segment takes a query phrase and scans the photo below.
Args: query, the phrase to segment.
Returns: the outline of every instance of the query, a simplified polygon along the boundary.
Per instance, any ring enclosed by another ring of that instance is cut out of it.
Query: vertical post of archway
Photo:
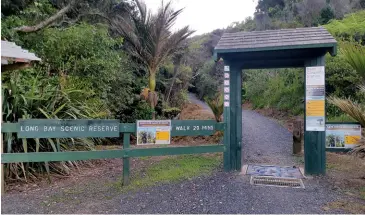
[[[304,148],[305,170],[305,174],[312,175],[316,175],[325,174],[326,170],[325,138],[325,125],[326,121],[325,116],[325,74],[324,70],[325,64],[325,57],[324,55],[317,57],[312,59],[308,59],[305,63],[305,103],[304,126],[305,133],[304,134]],[[318,73],[313,75],[318,77],[310,77],[307,70],[307,67],[323,67],[323,74]],[[314,80],[307,80],[310,79],[318,79],[313,81],[318,82],[322,75],[323,88],[319,85],[317,87],[315,82],[312,87],[308,82]],[[316,116],[318,121],[320,119],[319,124],[313,124],[312,120],[316,120]],[[323,114],[323,118],[317,117]],[[319,97],[323,95],[323,98],[319,98]],[[311,104],[307,102],[313,102]],[[318,98],[319,100],[315,100]]]
[[[228,171],[231,170],[241,170],[241,153],[242,131],[242,117],[241,102],[242,74],[241,76],[242,71],[240,67],[236,64],[229,62],[225,61],[225,70],[224,74],[225,78],[224,87],[224,120],[226,127],[224,137],[224,143],[226,147],[226,151],[224,155],[224,169]]]

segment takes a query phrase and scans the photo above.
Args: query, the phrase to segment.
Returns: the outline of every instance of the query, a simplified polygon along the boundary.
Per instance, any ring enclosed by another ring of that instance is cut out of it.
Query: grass
[[[338,116],[334,116],[328,117],[326,121],[329,122],[358,122],[351,117],[345,114],[342,115]]]
[[[360,196],[364,201],[365,199],[365,185],[364,187],[360,188]]]
[[[365,205],[361,204],[361,203],[345,201],[338,201],[334,202],[328,203],[327,207],[334,209],[339,209],[344,210],[351,213],[356,214],[364,214],[365,212]]]
[[[200,155],[191,155],[173,156],[165,159],[153,164],[137,174],[133,177],[132,177],[130,185],[123,187],[121,185],[121,180],[116,184],[122,191],[127,190],[133,190],[138,188],[142,188],[154,185],[160,183],[166,183],[175,182],[209,174],[210,173],[219,166],[222,160],[222,156],[219,154],[213,154],[204,156]]]

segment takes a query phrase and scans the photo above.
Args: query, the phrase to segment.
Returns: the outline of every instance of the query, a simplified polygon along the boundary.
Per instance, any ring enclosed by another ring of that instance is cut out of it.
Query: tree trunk
[[[151,92],[149,93],[153,94],[153,96],[149,96],[149,100],[152,110],[153,108],[152,119],[155,120],[155,107],[157,103],[157,101],[155,105],[154,99],[153,99],[156,92],[155,93],[156,83],[156,71],[155,71],[152,69],[150,69],[149,74],[149,88]],[[156,96],[157,98],[157,95]]]
[[[169,102],[169,100],[172,90],[174,84],[178,74],[179,74],[180,61],[179,60],[178,64],[175,65],[174,69],[174,73],[171,83],[168,94],[167,95],[166,102]]]
[[[156,72],[154,71],[150,71],[149,78],[149,88],[151,92],[154,92],[155,91],[156,83]]]
[[[70,1],[70,3],[65,7],[52,16],[36,25],[32,26],[23,26],[14,28],[14,31],[21,32],[29,33],[30,32],[35,32],[44,28],[48,26],[57,20],[57,19],[62,18],[63,15],[70,11],[75,1],[73,0],[74,1]]]

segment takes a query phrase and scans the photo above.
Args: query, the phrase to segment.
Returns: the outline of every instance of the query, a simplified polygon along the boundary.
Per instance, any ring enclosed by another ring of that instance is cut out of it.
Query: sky
[[[185,8],[183,12],[178,17],[173,30],[179,29],[187,25],[189,25],[191,29],[196,31],[194,35],[197,35],[210,32],[215,29],[220,28],[224,28],[228,26],[232,23],[236,21],[243,21],[245,18],[253,15],[257,2],[257,0],[172,0],[174,9]],[[161,4],[161,0],[144,0],[148,8],[155,12]],[[168,0],[163,1],[168,2]]]

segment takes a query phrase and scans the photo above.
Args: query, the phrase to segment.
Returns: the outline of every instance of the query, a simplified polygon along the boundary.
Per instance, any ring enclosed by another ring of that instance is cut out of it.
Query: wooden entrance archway
[[[312,28],[303,28],[247,32],[229,33],[225,33],[220,40],[215,48],[214,56],[216,60],[223,59],[225,66],[225,79],[224,120],[226,124],[224,143],[226,147],[226,151],[224,157],[224,166],[225,170],[240,170],[242,165],[241,153],[242,139],[242,116],[241,106],[242,70],[249,69],[286,68],[305,68],[306,81],[305,86],[306,90],[305,115],[304,149],[305,153],[305,174],[325,174],[326,169],[325,154],[325,83],[324,79],[325,55],[329,52],[332,56],[336,56],[337,42],[324,27],[314,27]]]

